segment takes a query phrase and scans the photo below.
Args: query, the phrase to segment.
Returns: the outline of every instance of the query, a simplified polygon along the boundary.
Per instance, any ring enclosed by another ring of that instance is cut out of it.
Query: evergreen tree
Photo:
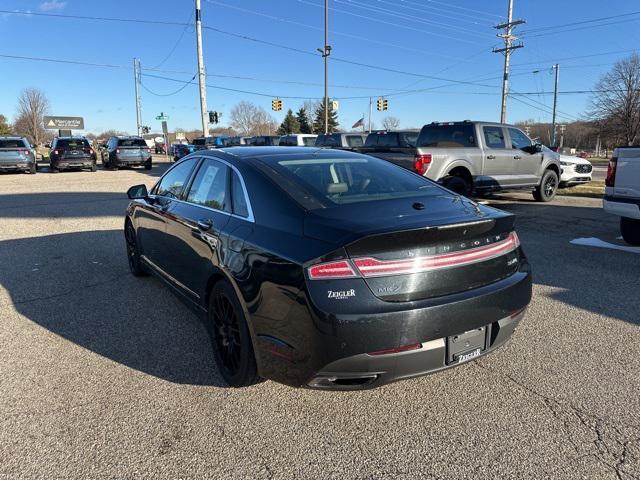
[[[305,108],[301,107],[296,114],[296,118],[299,124],[300,128],[300,133],[305,134],[311,134],[312,130],[307,112]]]
[[[300,133],[300,125],[297,119],[293,114],[292,110],[289,109],[284,119],[277,132],[279,135],[283,135],[295,133]]]
[[[323,101],[318,107],[315,113],[315,117],[313,125],[313,132],[317,134],[324,134],[324,114],[325,110]],[[339,124],[337,120],[337,112],[332,109],[331,101],[329,101],[328,130],[329,133],[335,132]]]
[[[1,114],[0,115],[0,135],[10,135],[12,132],[11,126],[9,125],[7,120],[5,116]]]

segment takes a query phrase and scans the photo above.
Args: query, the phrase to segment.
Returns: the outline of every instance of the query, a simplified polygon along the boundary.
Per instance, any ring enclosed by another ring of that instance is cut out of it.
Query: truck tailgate
[[[615,185],[613,191],[613,195],[617,197],[625,197],[640,198],[640,148],[619,148],[615,179]]]

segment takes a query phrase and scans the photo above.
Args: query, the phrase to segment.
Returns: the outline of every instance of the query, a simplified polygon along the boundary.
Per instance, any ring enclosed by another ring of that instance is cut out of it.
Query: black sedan
[[[531,272],[514,229],[514,215],[475,203],[449,191],[427,179],[381,159],[344,151],[293,147],[238,147],[191,153],[171,167],[149,192],[143,184],[130,188],[125,233],[130,268],[134,275],[155,274],[201,315],[212,337],[214,357],[225,380],[232,386],[247,386],[265,377],[291,386],[333,389],[363,389],[456,366],[494,350],[511,336],[531,298]]]

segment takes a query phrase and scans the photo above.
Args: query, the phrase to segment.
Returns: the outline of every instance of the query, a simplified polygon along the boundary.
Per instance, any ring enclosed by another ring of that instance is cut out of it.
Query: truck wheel
[[[633,246],[640,246],[640,220],[630,218],[626,217],[621,217],[620,228],[621,234],[625,242]]]
[[[458,194],[466,197],[470,196],[471,192],[471,186],[468,181],[464,178],[460,176],[448,176],[443,179],[442,184],[444,187]]]
[[[533,193],[534,199],[539,202],[548,202],[554,199],[556,194],[559,182],[558,179],[558,175],[552,170],[546,170],[542,177],[540,184],[536,187]]]

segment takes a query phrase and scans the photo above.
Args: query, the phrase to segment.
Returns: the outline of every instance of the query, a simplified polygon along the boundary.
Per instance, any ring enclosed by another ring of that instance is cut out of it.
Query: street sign
[[[82,117],[70,117],[48,116],[43,116],[44,124],[46,129],[53,129],[58,130],[62,129],[71,130],[84,130],[84,121]]]
[[[185,133],[183,132],[176,132],[176,140],[185,140],[186,138]]]
[[[167,135],[168,133],[168,126],[166,121],[162,121],[162,130],[164,135]]]
[[[160,115],[156,116],[156,120],[168,120],[169,118],[168,116],[164,115],[163,111],[162,113],[161,111]]]

